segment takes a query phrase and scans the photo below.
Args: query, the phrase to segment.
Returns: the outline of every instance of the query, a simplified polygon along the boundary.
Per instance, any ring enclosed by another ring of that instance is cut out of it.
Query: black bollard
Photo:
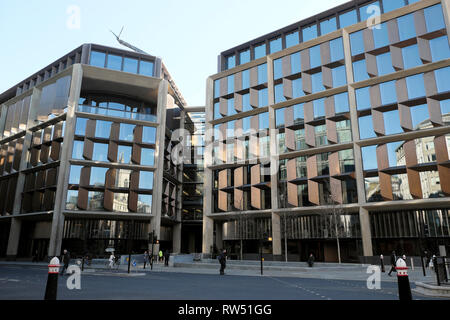
[[[60,264],[58,257],[53,257],[48,266],[49,267],[48,276],[44,300],[56,300],[57,296],[58,279],[59,275],[59,266],[60,268],[59,262]]]
[[[425,275],[426,277],[426,274],[424,262],[423,260],[424,258],[425,257],[421,256],[421,263],[424,277]]]
[[[383,255],[380,255],[380,257],[381,271],[384,273],[385,272],[384,259]]]
[[[412,296],[409,279],[408,274],[407,272],[408,268],[405,261],[401,258],[399,258],[396,265],[398,284],[398,288],[399,300],[410,301],[412,300]]]

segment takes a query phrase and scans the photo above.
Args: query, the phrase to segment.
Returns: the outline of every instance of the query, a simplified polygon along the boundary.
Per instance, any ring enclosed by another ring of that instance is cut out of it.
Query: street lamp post
[[[287,246],[287,226],[286,211],[283,212],[284,218],[284,237],[285,255],[285,262],[288,262],[288,258],[287,253],[288,255]],[[280,199],[284,206],[284,209],[286,209],[286,198],[284,193],[283,192],[280,196]]]

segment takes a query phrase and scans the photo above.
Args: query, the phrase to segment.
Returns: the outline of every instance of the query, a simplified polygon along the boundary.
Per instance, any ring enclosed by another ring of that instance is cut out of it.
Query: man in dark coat
[[[220,254],[218,259],[221,266],[220,271],[220,275],[224,275],[224,271],[226,267],[226,250],[222,250],[224,251]]]
[[[392,251],[391,258],[390,263],[391,261],[391,268],[388,274],[388,276],[391,276],[391,274],[393,271],[396,272],[396,263],[397,259],[395,251]]]
[[[314,261],[314,255],[311,253],[308,259],[308,263],[309,267],[313,267]]]
[[[63,269],[62,269],[60,274],[63,275],[64,275],[69,265],[70,259],[70,253],[65,249],[64,248],[64,253],[62,259],[63,265]]]
[[[169,250],[165,250],[164,254],[164,258],[165,266],[168,266],[169,264],[170,254]]]

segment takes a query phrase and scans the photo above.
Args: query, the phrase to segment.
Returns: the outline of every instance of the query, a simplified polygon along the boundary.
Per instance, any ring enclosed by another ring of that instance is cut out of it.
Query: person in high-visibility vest
[[[163,261],[163,253],[161,249],[159,252],[159,260],[160,262]]]

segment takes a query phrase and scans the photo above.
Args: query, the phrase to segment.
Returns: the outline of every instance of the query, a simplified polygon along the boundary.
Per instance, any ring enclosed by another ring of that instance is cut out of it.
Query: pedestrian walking
[[[148,251],[145,251],[144,254],[144,267],[143,267],[145,270],[146,265],[149,261],[149,255]]]
[[[434,255],[433,255],[429,262],[429,268],[432,270],[434,270],[434,261],[436,256]]]
[[[311,252],[310,255],[308,259],[308,263],[309,267],[313,267],[314,261],[315,259],[313,254]]]
[[[38,262],[38,250],[35,250],[35,254],[33,256],[32,262]]]
[[[113,252],[111,252],[111,254],[109,258],[109,268],[112,269],[113,269],[113,268],[115,264],[115,257]]]
[[[396,265],[397,257],[395,251],[392,251],[391,258],[391,268],[388,274],[388,276],[391,276],[391,274],[393,271],[396,272]]]
[[[221,254],[220,254],[218,259],[221,266],[220,269],[220,275],[224,275],[225,274],[224,271],[226,267],[226,250],[224,249]]]
[[[159,252],[159,262],[162,262],[163,260],[163,253],[161,249]]]
[[[165,266],[169,266],[170,253],[169,250],[166,250],[164,254],[164,258]]]
[[[62,258],[61,259],[63,263],[63,267],[61,271],[60,275],[64,275],[66,271],[68,268],[70,260],[70,252],[69,254],[68,250],[64,249]]]

